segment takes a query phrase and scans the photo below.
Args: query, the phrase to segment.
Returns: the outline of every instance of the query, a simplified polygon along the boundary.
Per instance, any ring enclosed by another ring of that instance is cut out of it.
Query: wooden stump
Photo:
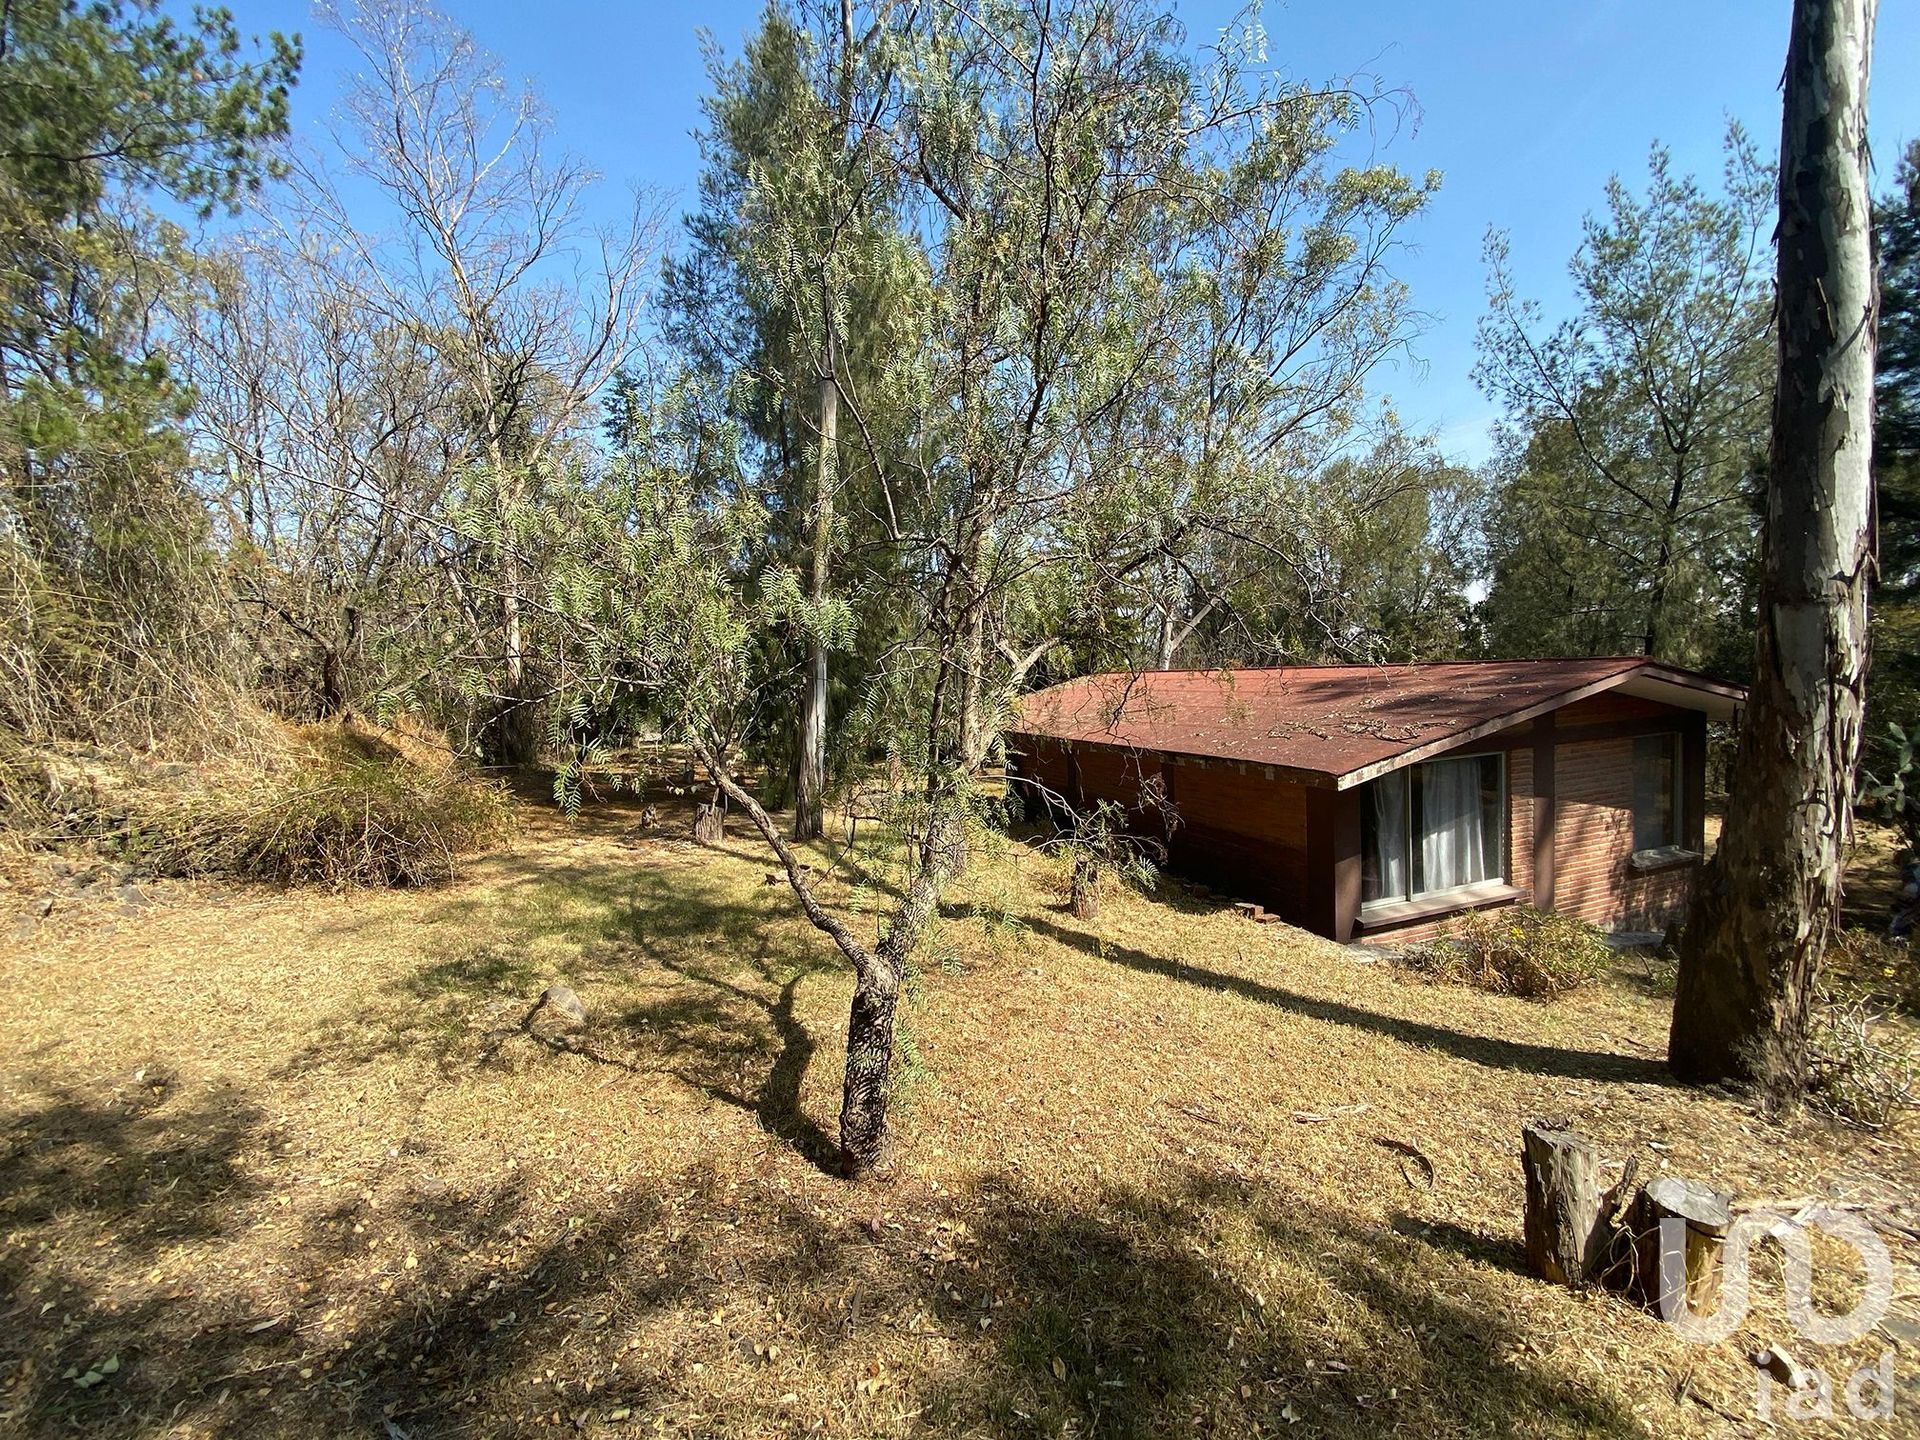
[[[1099,878],[1097,864],[1089,857],[1082,855],[1074,858],[1071,874],[1071,910],[1075,918],[1085,921],[1097,918],[1099,909]]]
[[[1597,1150],[1589,1139],[1566,1128],[1566,1121],[1533,1120],[1523,1126],[1522,1163],[1526,1188],[1524,1227],[1527,1262],[1533,1273],[1554,1282],[1578,1288],[1597,1281],[1604,1263],[1606,1239]]]
[[[697,843],[716,846],[724,843],[726,815],[722,803],[715,803],[697,805],[693,826],[693,836]]]
[[[1731,1196],[1699,1182],[1666,1175],[1649,1183],[1640,1193],[1633,1212],[1635,1263],[1632,1292],[1648,1306],[1667,1310],[1682,1297],[1694,1315],[1713,1309],[1719,1293],[1722,1249],[1733,1222]]]

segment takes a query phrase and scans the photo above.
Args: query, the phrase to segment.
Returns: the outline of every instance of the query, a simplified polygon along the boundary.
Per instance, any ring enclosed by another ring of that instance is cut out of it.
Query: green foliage
[[[1424,977],[1532,999],[1549,1000],[1595,980],[1610,970],[1614,956],[1595,927],[1576,918],[1523,906],[1470,912],[1446,922],[1439,938],[1404,950],[1395,960],[1396,965]]]
[[[1643,654],[1738,674],[1749,665],[1751,592],[1772,372],[1770,289],[1771,176],[1738,128],[1729,132],[1724,194],[1712,197],[1694,179],[1673,175],[1667,153],[1656,146],[1644,195],[1610,180],[1605,215],[1591,216],[1570,268],[1579,305],[1576,314],[1549,328],[1536,305],[1515,295],[1505,237],[1489,237],[1489,311],[1480,324],[1477,381],[1505,410],[1487,526],[1491,588],[1483,610],[1488,647],[1499,655]]]
[[[202,213],[233,204],[274,170],[270,143],[285,132],[287,92],[300,58],[297,43],[274,36],[263,58],[248,60],[227,12],[203,9],[183,24],[149,3],[23,0],[0,13],[0,526],[7,539],[0,660],[19,687],[0,707],[29,732],[85,731],[116,708],[118,722],[144,728],[163,722],[161,696],[177,697],[213,657],[202,606],[208,578],[207,517],[189,488],[183,422],[191,397],[168,360],[171,321],[196,268],[180,231],[144,210],[154,192]]]
[[[1879,574],[1872,606],[1873,668],[1868,687],[1864,767],[1885,787],[1896,775],[1912,773],[1910,738],[1920,730],[1920,140],[1910,144],[1897,169],[1893,189],[1875,206],[1880,268],[1880,299],[1873,464],[1878,508]],[[1912,815],[1914,784],[1910,779],[1904,787],[1907,842],[1920,843]]]
[[[1860,796],[1864,809],[1901,833],[1905,845],[1920,849],[1920,766],[1916,766],[1916,735],[1897,723],[1889,723],[1869,751],[1869,768],[1862,768]]]

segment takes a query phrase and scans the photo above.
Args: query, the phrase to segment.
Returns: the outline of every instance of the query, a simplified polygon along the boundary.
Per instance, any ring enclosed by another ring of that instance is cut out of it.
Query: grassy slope
[[[1818,1195],[1887,1205],[1913,1226],[1920,1139],[1768,1125],[1731,1100],[1676,1091],[1663,1080],[1664,1008],[1624,979],[1549,1007],[1411,983],[1293,930],[1258,926],[1183,896],[1115,898],[1094,927],[1065,914],[1053,863],[1017,851],[976,864],[941,932],[907,1023],[918,1063],[907,1077],[897,1182],[853,1190],[826,1175],[849,980],[744,837],[717,855],[678,841],[683,816],[637,840],[632,812],[607,809],[575,829],[535,817],[521,843],[442,891],[329,897],[203,886],[135,916],[75,903],[28,941],[0,941],[10,1012],[0,1049],[0,1429],[22,1434],[381,1435],[384,1415],[406,1436],[598,1433],[1580,1435],[1712,1433],[1753,1408],[1746,1348],[1789,1336],[1772,1280],[1741,1337],[1698,1351],[1622,1303],[1553,1291],[1519,1267],[1518,1126],[1532,1113],[1571,1113],[1611,1155],[1714,1180],[1753,1198]],[[515,1028],[549,979],[572,983],[595,1017],[577,1054]],[[1920,1434],[1920,1354],[1906,1348],[1900,1429]],[[118,1369],[85,1389],[68,1377],[112,1356]],[[842,904],[877,898],[833,877]],[[1433,1183],[1397,1144],[1432,1158]]]

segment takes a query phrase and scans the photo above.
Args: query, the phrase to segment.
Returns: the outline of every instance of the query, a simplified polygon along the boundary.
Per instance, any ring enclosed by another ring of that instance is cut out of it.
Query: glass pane
[[[1494,878],[1500,873],[1499,855],[1502,849],[1498,757],[1473,757],[1465,759],[1433,762],[1419,768],[1421,892],[1448,890]]]
[[[1362,798],[1362,901],[1406,898],[1408,891],[1408,844],[1406,774],[1398,771],[1366,785]]]
[[[1482,813],[1482,872],[1485,879],[1504,879],[1506,874],[1505,855],[1506,823],[1502,759],[1498,756],[1480,757],[1480,801]]]
[[[1670,734],[1638,737],[1634,742],[1633,810],[1635,851],[1652,850],[1676,844],[1678,840],[1675,797],[1676,763],[1676,737]]]

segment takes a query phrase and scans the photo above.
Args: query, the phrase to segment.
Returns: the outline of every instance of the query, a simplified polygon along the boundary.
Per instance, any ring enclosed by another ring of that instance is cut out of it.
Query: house
[[[1449,914],[1523,902],[1615,929],[1658,930],[1682,915],[1703,853],[1707,722],[1732,718],[1744,697],[1741,689],[1641,657],[1097,674],[1025,696],[1008,730],[1009,772],[1031,809],[1113,802],[1126,811],[1128,829],[1166,843],[1169,866],[1335,940],[1406,941],[1433,935]]]

